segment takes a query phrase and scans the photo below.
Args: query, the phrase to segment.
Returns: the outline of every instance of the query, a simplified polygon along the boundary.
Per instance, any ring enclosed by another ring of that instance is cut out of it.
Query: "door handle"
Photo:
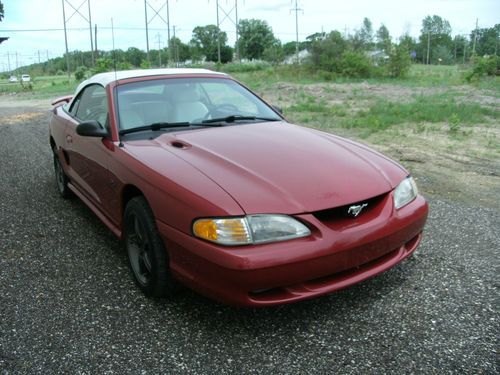
[[[66,139],[67,143],[72,143],[72,139],[73,140],[71,135],[66,135]]]

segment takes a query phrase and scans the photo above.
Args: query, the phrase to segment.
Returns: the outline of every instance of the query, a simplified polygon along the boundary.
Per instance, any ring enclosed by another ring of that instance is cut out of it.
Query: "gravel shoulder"
[[[430,199],[430,214],[424,240],[416,255],[399,266],[369,281],[326,297],[291,305],[265,309],[238,309],[221,305],[184,289],[174,300],[151,300],[143,296],[134,284],[127,268],[126,257],[118,241],[79,199],[61,200],[56,192],[48,140],[48,112],[37,108],[2,104],[0,108],[0,332],[0,374],[35,373],[144,373],[215,374],[244,373],[254,374],[399,373],[498,373],[498,262],[500,210],[434,197]]]

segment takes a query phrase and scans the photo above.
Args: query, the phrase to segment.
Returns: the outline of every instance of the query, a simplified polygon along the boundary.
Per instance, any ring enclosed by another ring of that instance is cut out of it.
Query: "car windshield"
[[[224,78],[210,78],[172,78],[140,81],[121,85],[117,87],[117,105],[119,117],[119,129],[122,134],[130,133],[134,131],[168,129],[170,123],[176,130],[216,124],[220,126],[267,121],[278,121],[282,119],[276,112],[251,92],[233,80]],[[148,126],[161,123],[162,127],[154,126],[148,130]]]

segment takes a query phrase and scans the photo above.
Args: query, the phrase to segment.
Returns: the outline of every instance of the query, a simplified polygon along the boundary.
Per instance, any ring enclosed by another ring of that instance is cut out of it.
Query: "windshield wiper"
[[[120,135],[123,135],[131,133],[149,130],[156,131],[165,128],[183,127],[190,126],[190,122],[177,122],[173,123],[163,122],[156,122],[158,123],[153,123],[151,124],[133,128],[121,130],[119,132]]]
[[[254,116],[232,115],[224,117],[204,120],[203,119],[202,124],[206,124],[223,122],[230,123],[237,121],[244,120],[253,120],[274,121],[279,121],[282,119],[264,117]]]
[[[158,122],[147,125],[128,129],[120,130],[118,134],[123,135],[136,132],[145,131],[149,130],[156,131],[167,128],[185,127],[196,126],[222,126],[215,124],[201,124],[186,122],[175,122],[171,123],[167,122]]]

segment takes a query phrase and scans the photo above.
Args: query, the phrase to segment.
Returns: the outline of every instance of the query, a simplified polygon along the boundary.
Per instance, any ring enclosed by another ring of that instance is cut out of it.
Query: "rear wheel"
[[[152,211],[144,197],[140,196],[130,200],[126,207],[124,218],[124,240],[129,260],[129,264],[137,284],[146,296],[156,297],[170,295],[174,292],[174,283],[169,268],[168,256],[160,236],[157,229]]]
[[[71,196],[71,191],[68,186],[69,181],[63,169],[58,156],[54,150],[53,157],[54,169],[56,181],[56,185],[59,193],[63,198],[67,198]]]

